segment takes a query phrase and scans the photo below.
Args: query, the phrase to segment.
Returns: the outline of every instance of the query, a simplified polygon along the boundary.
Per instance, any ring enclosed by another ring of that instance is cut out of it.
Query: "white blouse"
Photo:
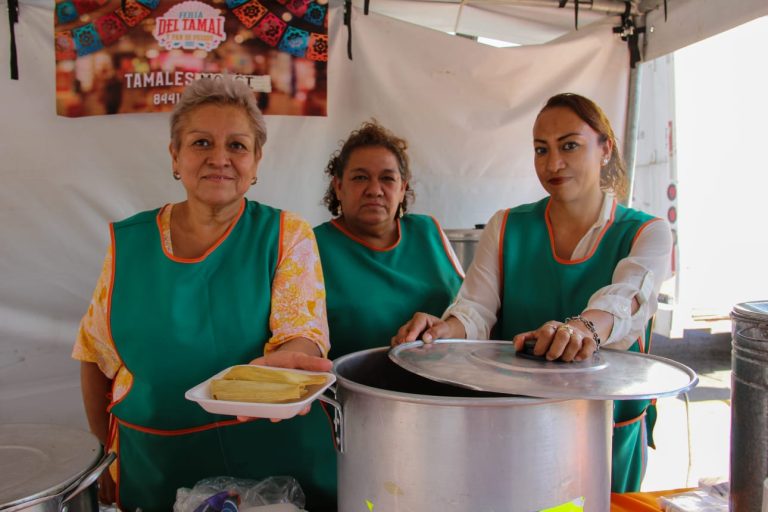
[[[585,310],[601,310],[613,315],[614,321],[610,336],[602,343],[613,349],[628,349],[636,339],[643,337],[647,323],[657,310],[657,298],[662,283],[671,273],[672,238],[669,224],[665,219],[660,219],[647,225],[637,237],[628,256],[619,261],[614,271],[611,284],[597,290],[590,298]],[[465,328],[467,339],[489,339],[491,328],[495,325],[501,305],[500,273],[498,256],[500,234],[505,210],[500,210],[492,217],[481,235],[472,264],[467,272],[465,280],[453,304],[444,312],[443,319],[452,316],[457,318]],[[579,242],[571,256],[572,260],[584,258],[600,240],[600,232],[610,220],[615,196],[611,194],[605,194],[598,219]],[[632,298],[637,298],[640,306],[635,313],[631,313]],[[565,319],[552,318],[561,322]]]

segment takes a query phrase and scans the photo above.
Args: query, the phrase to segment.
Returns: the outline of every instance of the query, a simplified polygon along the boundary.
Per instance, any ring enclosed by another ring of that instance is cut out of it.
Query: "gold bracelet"
[[[599,350],[601,344],[601,340],[598,334],[593,322],[579,314],[573,317],[569,317],[565,319],[564,323],[568,324],[567,323],[572,320],[577,320],[583,324],[590,332],[592,335],[592,337],[596,344],[596,350]]]

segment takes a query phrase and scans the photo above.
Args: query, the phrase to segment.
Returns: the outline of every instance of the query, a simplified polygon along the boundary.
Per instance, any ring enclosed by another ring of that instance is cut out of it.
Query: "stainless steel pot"
[[[444,231],[450,242],[452,247],[462,266],[465,271],[469,268],[473,260],[482,230],[483,229],[446,229]]]
[[[440,512],[477,510],[515,512],[528,512],[556,506],[583,497],[587,511],[605,512],[610,507],[611,401],[542,399],[515,397],[478,392],[434,382],[402,369],[389,360],[386,347],[349,354],[334,361],[337,383],[334,395],[320,398],[334,407],[338,449],[338,486],[339,512],[354,512],[365,510]]]
[[[98,512],[97,479],[115,458],[114,452],[103,455],[98,439],[87,432],[62,426],[42,424],[0,424],[0,472],[3,476],[0,485],[0,512]]]

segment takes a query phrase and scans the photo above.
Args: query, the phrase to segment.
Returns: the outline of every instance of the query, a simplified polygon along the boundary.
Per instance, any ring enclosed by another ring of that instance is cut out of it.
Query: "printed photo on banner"
[[[178,100],[185,85],[201,76],[217,77],[227,74],[249,84],[263,112],[268,115],[327,116],[328,0],[57,0],[55,11],[56,103],[58,115],[70,117],[116,114],[170,111]]]

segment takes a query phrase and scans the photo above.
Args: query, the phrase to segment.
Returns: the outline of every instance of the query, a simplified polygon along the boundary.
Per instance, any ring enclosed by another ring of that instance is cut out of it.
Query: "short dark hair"
[[[267,139],[266,125],[262,114],[258,107],[253,92],[245,82],[228,76],[206,77],[195,80],[187,85],[173,111],[170,119],[171,139],[173,146],[178,149],[181,126],[184,117],[197,108],[206,105],[233,106],[241,108],[246,115],[255,137],[255,149],[261,154],[262,148]]]

